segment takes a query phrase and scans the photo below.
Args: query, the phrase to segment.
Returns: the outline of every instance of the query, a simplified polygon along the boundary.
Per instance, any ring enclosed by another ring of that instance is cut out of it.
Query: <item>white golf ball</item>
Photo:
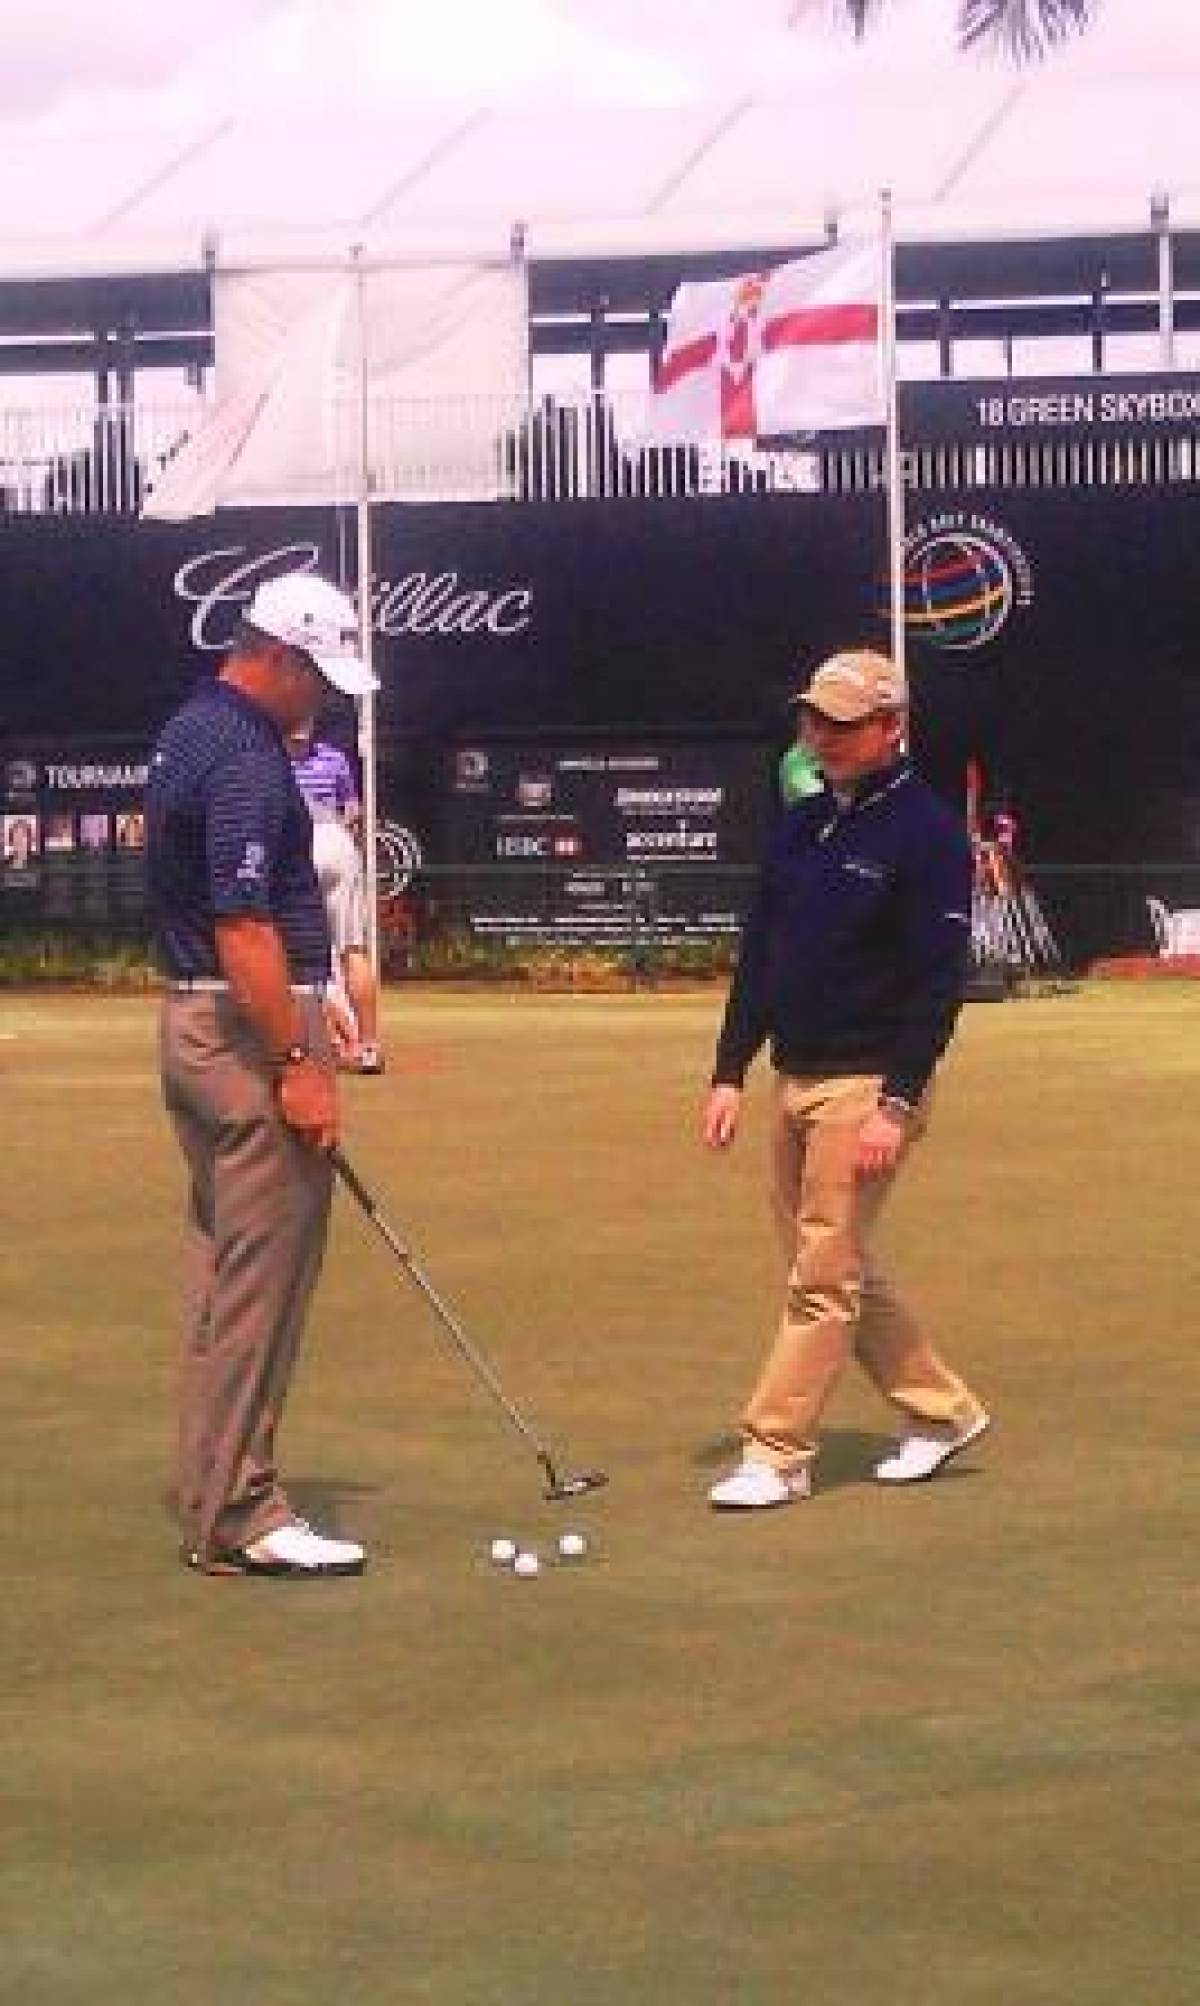
[[[493,1562],[498,1565],[505,1566],[511,1565],[515,1561],[518,1551],[516,1542],[510,1538],[501,1536],[493,1539],[490,1548],[490,1555]]]
[[[539,1559],[536,1553],[529,1551],[522,1551],[517,1553],[512,1563],[513,1572],[520,1577],[526,1578],[538,1575],[540,1567]]]
[[[563,1559],[574,1560],[582,1558],[587,1553],[587,1540],[582,1534],[575,1532],[564,1532],[558,1539],[558,1552]]]

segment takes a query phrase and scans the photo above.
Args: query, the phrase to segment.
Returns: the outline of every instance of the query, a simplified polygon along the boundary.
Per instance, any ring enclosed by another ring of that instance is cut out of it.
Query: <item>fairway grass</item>
[[[756,1078],[736,1149],[714,1159],[696,1139],[720,993],[561,998],[388,991],[389,1073],[344,1087],[346,1153],[566,1467],[607,1467],[611,1488],[576,1504],[544,1505],[535,1458],[483,1395],[365,1219],[343,1197],[283,1438],[285,1466],[301,1510],[370,1544],[365,1578],[305,1585],[197,1578],[179,1567],[167,1498],[183,1177],[158,1101],[151,1002],[0,996],[0,1070],[8,1135],[0,1239],[4,1413],[0,2003],[31,2006],[842,2006],[1193,2006],[1200,1987],[1197,1917],[1196,1244],[1194,1184],[1200,989],[1098,984],[1061,997],[970,1007],[941,1080],[933,1131],[898,1193],[886,1236],[894,1270],[997,1419],[994,1431],[933,1484],[887,1492],[869,1479],[890,1419],[857,1377],[838,1392],[812,1503],[749,1517],[712,1515],[704,1500],[773,1321],[777,1275],[764,1207],[765,1078]],[[543,1575],[515,1581],[487,1558],[496,1533],[542,1545]],[[568,1528],[594,1541],[583,1565],[553,1565],[553,1541]]]

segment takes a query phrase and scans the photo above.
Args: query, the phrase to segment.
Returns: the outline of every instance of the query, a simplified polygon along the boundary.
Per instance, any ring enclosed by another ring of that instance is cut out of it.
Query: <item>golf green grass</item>
[[[345,1084],[345,1144],[351,1159],[563,1462],[609,1469],[611,1488],[577,1505],[544,1505],[535,1460],[479,1390],[368,1223],[343,1196],[284,1435],[285,1466],[301,1509],[370,1543],[364,1579],[305,1585],[200,1579],[179,1568],[168,1500],[182,1172],[157,1100],[152,1002],[0,997],[0,1073],[7,1143],[0,1211],[4,1581],[0,1672],[0,2001],[12,2006],[785,2006],[1193,2006],[1199,1990],[1196,1171],[1200,990],[1183,984],[1093,986],[1067,996],[970,1007],[942,1081],[933,1132],[897,1196],[887,1233],[895,1271],[997,1418],[994,1433],[933,1484],[889,1493],[869,1480],[890,1419],[857,1378],[838,1392],[813,1501],[755,1517],[714,1516],[703,1501],[774,1318],[776,1272],[764,1201],[764,1079],[730,1157],[703,1152],[697,1122],[721,996],[531,997],[389,992],[387,1076]],[[489,1565],[493,1534],[550,1546],[565,1528],[590,1534],[593,1557],[522,1583]]]

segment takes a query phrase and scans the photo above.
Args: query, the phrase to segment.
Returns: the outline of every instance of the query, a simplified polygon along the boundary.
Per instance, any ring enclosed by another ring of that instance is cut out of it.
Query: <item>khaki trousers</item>
[[[926,1341],[875,1263],[868,1241],[898,1172],[928,1119],[928,1095],[911,1121],[908,1140],[893,1173],[865,1178],[855,1172],[859,1130],[877,1103],[882,1080],[874,1074],[827,1078],[776,1076],[771,1142],[773,1212],[788,1268],[786,1299],[776,1338],[741,1420],[748,1455],[785,1469],[815,1457],[822,1413],[849,1360],[855,1357],[884,1397],[909,1417],[933,1422],[967,1424],[981,1412],[979,1402]]]
[[[189,1170],[191,1187],[185,1251],[185,1314],[180,1366],[177,1459],[178,1508],[186,1541],[206,1560],[259,1538],[294,1515],[276,1474],[275,1437],[293,1371],[310,1297],[321,1267],[331,1201],[332,1169],[324,1155],[299,1140],[281,1119],[260,1043],[227,994],[167,994],[159,1030],[164,1098]],[[318,997],[298,997],[311,1050],[327,1054],[328,1042]]]

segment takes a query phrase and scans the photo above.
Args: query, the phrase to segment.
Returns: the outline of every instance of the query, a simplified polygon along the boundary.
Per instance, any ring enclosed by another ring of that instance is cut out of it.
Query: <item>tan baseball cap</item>
[[[907,706],[907,690],[903,674],[890,658],[874,651],[863,649],[843,652],[830,657],[814,671],[806,687],[797,693],[794,701],[836,722],[858,722],[878,713],[903,709]]]

